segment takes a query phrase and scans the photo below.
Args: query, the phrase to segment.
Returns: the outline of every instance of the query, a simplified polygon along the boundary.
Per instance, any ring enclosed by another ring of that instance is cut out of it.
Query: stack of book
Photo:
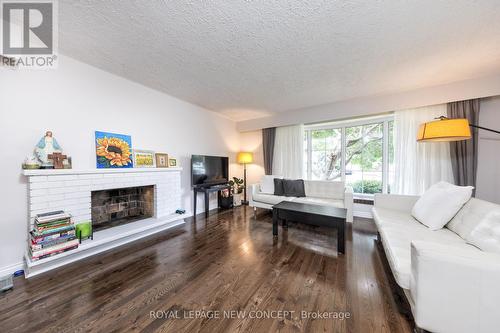
[[[31,258],[34,261],[50,257],[77,248],[79,244],[79,242],[75,234],[75,227],[71,219],[71,215],[61,211],[56,211],[37,215],[35,219],[33,230],[30,233],[30,239],[29,250]]]

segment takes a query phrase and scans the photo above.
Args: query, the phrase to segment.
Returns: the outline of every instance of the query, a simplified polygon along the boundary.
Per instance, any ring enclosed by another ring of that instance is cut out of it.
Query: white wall
[[[477,185],[476,197],[482,199],[500,204],[500,135],[482,130],[479,130],[479,143]],[[500,130],[500,96],[482,99],[480,110],[479,125],[496,130]]]
[[[100,130],[132,135],[133,148],[166,152],[177,158],[184,169],[182,173],[182,192],[184,208],[191,212],[192,196],[190,180],[190,154],[226,155],[231,157],[231,170],[233,175],[241,176],[241,168],[234,163],[235,152],[240,148],[239,134],[236,130],[235,123],[217,114],[71,59],[61,56],[58,70],[46,71],[25,71],[5,69],[0,70],[0,119],[1,147],[0,182],[2,189],[0,193],[1,212],[0,217],[0,273],[16,267],[21,261],[26,246],[27,228],[27,181],[21,174],[21,164],[26,156],[32,152],[35,145],[45,132],[50,129],[67,154],[73,158],[73,168],[82,169],[95,168],[94,130]],[[203,208],[202,200],[200,195],[198,209],[200,213]]]
[[[262,133],[261,129],[256,131],[246,132],[240,134],[240,145],[242,151],[248,151],[254,153],[254,163],[247,165],[247,185],[258,183],[263,175],[265,174],[264,167],[263,154],[262,137]]]

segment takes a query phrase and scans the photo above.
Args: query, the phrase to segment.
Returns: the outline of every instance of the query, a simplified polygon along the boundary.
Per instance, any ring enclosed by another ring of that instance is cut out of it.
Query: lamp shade
[[[239,152],[237,155],[237,162],[240,164],[248,164],[253,162],[253,153],[249,152]]]
[[[421,125],[418,132],[417,141],[422,142],[438,142],[457,141],[466,140],[471,138],[471,133],[468,120],[466,119],[449,119],[444,117],[439,120],[428,122]]]

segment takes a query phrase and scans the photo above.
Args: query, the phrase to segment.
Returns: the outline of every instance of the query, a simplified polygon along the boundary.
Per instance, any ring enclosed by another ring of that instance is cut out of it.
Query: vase
[[[233,205],[234,207],[241,206],[242,202],[242,194],[240,193],[237,193],[233,194]]]

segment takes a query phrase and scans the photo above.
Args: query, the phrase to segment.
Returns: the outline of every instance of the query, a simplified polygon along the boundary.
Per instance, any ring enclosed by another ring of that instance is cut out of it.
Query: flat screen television
[[[191,161],[192,181],[192,186],[195,187],[212,186],[210,185],[226,184],[228,181],[229,164],[228,157],[197,155],[192,155]]]

